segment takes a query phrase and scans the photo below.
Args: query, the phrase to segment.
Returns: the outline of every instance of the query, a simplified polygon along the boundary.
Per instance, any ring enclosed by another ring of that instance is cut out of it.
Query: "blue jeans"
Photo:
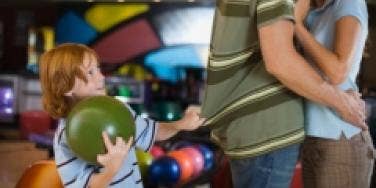
[[[230,162],[232,174],[232,177],[234,188],[289,188],[292,177],[294,173],[295,166],[298,158],[300,144],[295,144],[260,156],[249,158],[243,159],[239,159],[231,160]]]

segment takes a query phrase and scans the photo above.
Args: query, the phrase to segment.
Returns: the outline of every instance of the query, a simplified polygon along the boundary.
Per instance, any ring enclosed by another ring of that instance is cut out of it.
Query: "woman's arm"
[[[335,85],[341,84],[345,79],[351,66],[353,57],[355,53],[361,30],[361,26],[359,20],[352,16],[346,16],[339,19],[336,23],[335,29],[333,50],[330,50],[321,45],[305,27],[303,22],[297,22],[295,27],[295,31],[296,35],[306,54],[312,58],[313,60],[325,74],[328,78],[331,83]]]

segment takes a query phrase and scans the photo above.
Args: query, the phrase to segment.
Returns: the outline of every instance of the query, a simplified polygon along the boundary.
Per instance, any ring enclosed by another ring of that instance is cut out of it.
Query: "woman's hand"
[[[296,24],[303,24],[305,19],[307,16],[310,9],[310,0],[297,0],[296,5],[295,3],[294,13]]]

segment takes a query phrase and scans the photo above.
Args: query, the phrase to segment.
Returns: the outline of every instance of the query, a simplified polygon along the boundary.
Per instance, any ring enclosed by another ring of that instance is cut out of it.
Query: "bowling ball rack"
[[[158,142],[156,143],[167,151],[176,143],[183,141],[184,142],[189,142],[193,145],[198,144],[202,144],[207,146],[213,151],[214,155],[214,163],[213,167],[209,170],[202,173],[197,177],[192,179],[184,184],[185,185],[162,186],[163,188],[167,187],[176,188],[176,187],[183,188],[191,188],[197,186],[197,185],[210,184],[210,183],[215,175],[220,169],[222,164],[225,159],[225,156],[221,149],[211,141],[209,136],[211,131],[206,127],[202,127],[192,132],[186,132],[184,131],[179,133],[173,137],[166,141]],[[153,185],[147,181],[143,183],[145,188],[162,188],[158,185]]]

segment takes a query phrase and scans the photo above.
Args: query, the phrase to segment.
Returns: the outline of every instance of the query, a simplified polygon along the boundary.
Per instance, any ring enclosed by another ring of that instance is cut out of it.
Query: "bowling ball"
[[[202,154],[197,148],[193,147],[185,147],[187,148],[182,148],[181,151],[186,153],[190,157],[193,162],[194,171],[193,172],[193,176],[195,177],[199,176],[202,170],[203,170],[204,164],[204,159]]]
[[[181,107],[178,103],[170,101],[159,101],[161,102],[157,102],[153,103],[152,107],[152,111],[156,119],[160,121],[175,121],[181,119],[183,115],[183,111]]]
[[[161,149],[163,148],[157,145],[153,145],[151,149],[150,148],[150,153],[154,158],[158,158],[164,155],[165,155],[165,153],[163,149]]]
[[[128,86],[124,85],[119,85],[118,88],[118,94],[119,96],[130,97],[132,96],[132,92]]]
[[[37,162],[33,164],[25,170],[22,176],[15,187],[18,188],[51,188],[63,188],[64,186],[60,178],[55,162],[51,160],[43,160]]]
[[[177,161],[180,167],[181,176],[180,177],[179,182],[186,182],[192,178],[193,177],[194,169],[194,163],[192,159],[188,154],[184,152],[179,150],[176,150],[169,153],[168,154],[168,155]]]
[[[107,133],[114,144],[116,137],[122,137],[126,143],[131,136],[135,135],[135,127],[132,114],[124,104],[117,100],[108,96],[94,96],[83,100],[76,104],[69,114],[66,120],[66,133],[68,145],[77,156],[90,163],[97,163],[96,159],[98,154],[106,153],[106,149],[101,135],[104,130]]]
[[[147,152],[141,151],[143,150],[136,149],[136,155],[137,159],[143,179],[147,176],[147,171],[149,166],[151,165],[153,158],[151,154]]]
[[[208,171],[214,166],[215,158],[213,151],[207,146],[202,144],[200,144],[195,146],[201,153],[204,159],[204,166],[203,170],[205,171]]]
[[[167,186],[176,184],[179,180],[180,176],[180,167],[177,161],[171,157],[167,156],[163,156],[155,160],[151,165],[148,170],[148,177],[150,181],[153,185],[165,185]]]

